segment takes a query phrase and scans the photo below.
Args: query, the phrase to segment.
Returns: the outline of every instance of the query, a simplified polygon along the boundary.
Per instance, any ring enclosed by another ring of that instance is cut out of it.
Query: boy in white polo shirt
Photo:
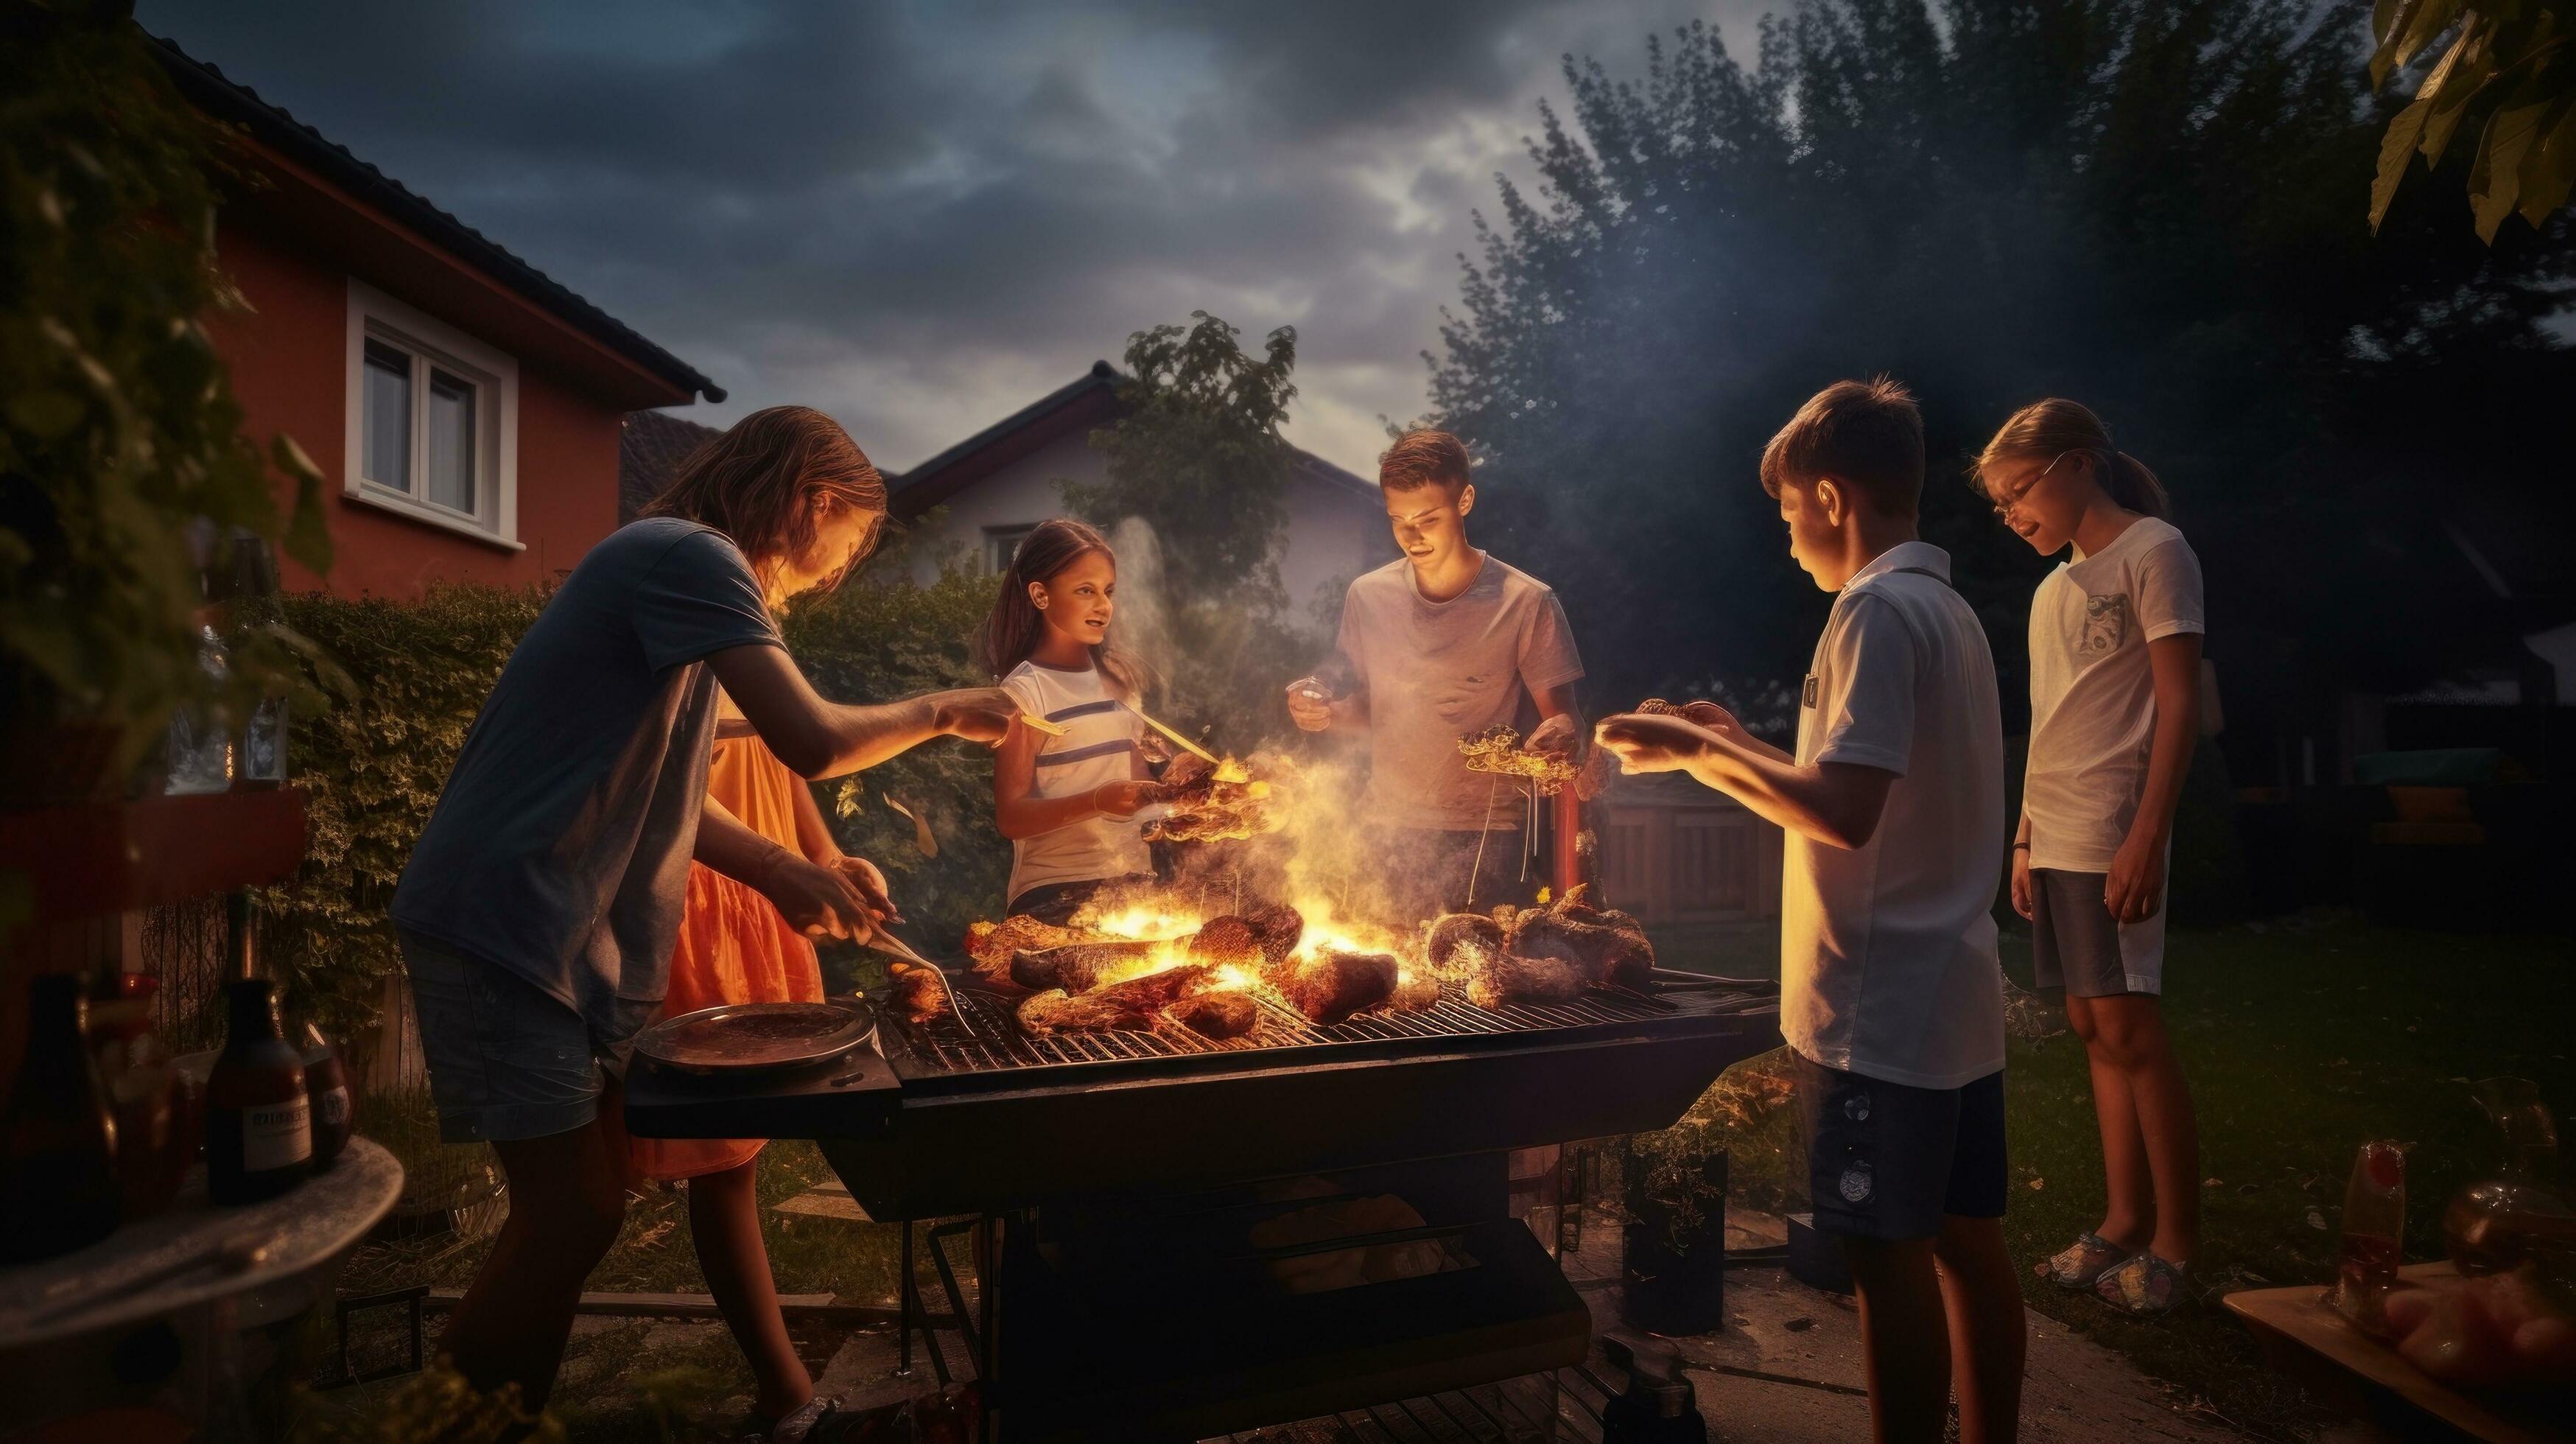
[[[1805,681],[1795,754],[1759,742],[1714,704],[1694,704],[1683,718],[1632,714],[1604,719],[1596,734],[1629,771],[1685,770],[1786,829],[1782,912],[1783,1032],[1794,1054],[1817,1228],[1841,1238],[1860,1301],[1870,1399],[1880,1441],[1940,1440],[1954,1379],[1966,1444],[2014,1436],[2025,1347],[2019,1287],[2000,1230],[2007,1196],[2001,977],[1990,910],[2005,839],[2002,748],[1994,667],[1978,619],[1948,583],[1949,556],[1914,535],[1924,458],[1920,416],[1904,388],[1886,379],[1839,382],[1811,399],[1771,441],[1762,460],[1762,484],[1779,502],[1794,557],[1836,599]]]

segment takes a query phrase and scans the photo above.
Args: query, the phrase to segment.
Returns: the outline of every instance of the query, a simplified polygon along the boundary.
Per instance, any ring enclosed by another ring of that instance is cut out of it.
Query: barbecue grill
[[[1590,991],[1569,1002],[1482,1008],[1449,994],[1430,1007],[1319,1026],[1267,999],[1250,1035],[1217,1041],[1174,1030],[1025,1037],[1005,999],[959,979],[956,1013],[920,1026],[883,1022],[874,1048],[796,1078],[705,1079],[639,1066],[628,1082],[628,1127],[638,1135],[814,1137],[857,1201],[877,1220],[979,1215],[992,1271],[976,1336],[986,1407],[1010,1437],[1140,1438],[1218,1432],[1568,1365],[1583,1356],[1589,1316],[1529,1231],[1504,1214],[1503,1154],[1509,1150],[1658,1129],[1674,1123],[1729,1064],[1778,1045],[1776,998],[1756,991]],[[1429,1241],[1451,1250],[1459,1268],[1310,1297],[1282,1297],[1268,1268],[1285,1255]],[[1249,1247],[1245,1229],[1296,1206],[1393,1192],[1421,1211],[1423,1225],[1282,1250]]]

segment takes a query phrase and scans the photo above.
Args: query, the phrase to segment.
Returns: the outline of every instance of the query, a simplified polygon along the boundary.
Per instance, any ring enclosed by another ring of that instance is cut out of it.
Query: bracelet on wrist
[[[2025,852],[2031,850],[2031,843],[2027,840],[2017,840],[2012,845],[2012,850]]]

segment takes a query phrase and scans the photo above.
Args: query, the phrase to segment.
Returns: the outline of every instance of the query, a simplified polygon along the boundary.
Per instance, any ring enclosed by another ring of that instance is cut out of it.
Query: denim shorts
[[[2001,1070],[1952,1089],[1930,1089],[1887,1082],[1817,1064],[1791,1051],[1803,1135],[1807,1139],[1813,1223],[1819,1232],[1892,1241],[1935,1237],[1945,1215],[1973,1218],[2003,1217],[2009,1190],[2003,1076]]]
[[[451,1143],[534,1139],[581,1129],[596,1119],[603,1082],[600,1058],[588,1026],[576,1010],[507,969],[468,956],[440,942],[398,928],[442,1138]]]

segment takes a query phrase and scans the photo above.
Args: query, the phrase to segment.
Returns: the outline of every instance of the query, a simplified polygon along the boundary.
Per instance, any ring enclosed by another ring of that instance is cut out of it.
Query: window
[[[517,550],[515,533],[516,365],[512,359],[437,320],[351,280],[349,313],[349,427],[344,493],[350,498]]]
[[[984,528],[984,564],[988,572],[998,575],[1008,569],[1020,542],[1036,529],[1034,524],[1018,524],[1006,526],[989,526]]]

